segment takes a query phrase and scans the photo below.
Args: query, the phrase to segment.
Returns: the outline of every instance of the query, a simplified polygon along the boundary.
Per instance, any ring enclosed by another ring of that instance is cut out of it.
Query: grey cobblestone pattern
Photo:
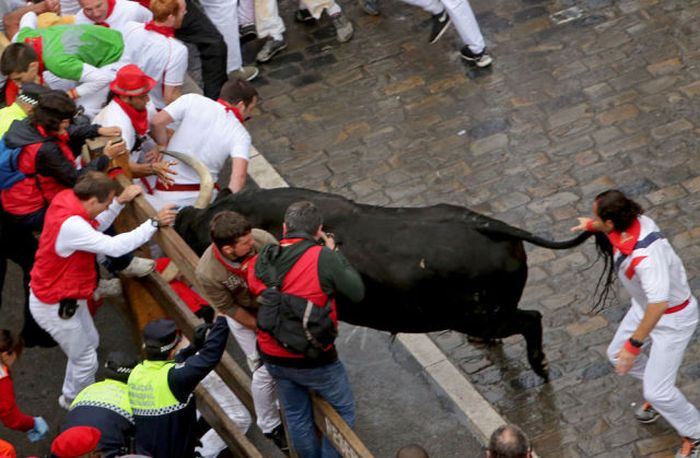
[[[338,46],[327,18],[312,27],[292,23],[292,3],[282,5],[288,27],[289,50],[264,66],[258,87],[264,100],[259,115],[249,123],[256,146],[291,185],[338,193],[361,202],[382,205],[425,205],[443,202],[459,204],[551,238],[566,239],[577,214],[588,214],[592,197],[603,189],[620,186],[643,204],[681,254],[696,294],[700,292],[700,161],[697,157],[700,128],[700,0],[475,0],[471,1],[496,62],[491,69],[479,71],[460,62],[458,37],[452,30],[436,45],[427,45],[428,14],[395,1],[382,0],[382,17],[364,16],[354,2],[342,2],[357,29],[353,41]],[[521,307],[544,313],[544,343],[552,368],[552,383],[544,384],[528,369],[522,337],[507,338],[501,346],[481,347],[468,343],[463,335],[446,331],[431,336],[504,417],[525,427],[542,457],[671,457],[678,440],[665,420],[649,427],[635,424],[630,403],[640,401],[641,384],[613,374],[605,359],[605,349],[628,304],[622,291],[605,312],[590,314],[594,282],[600,270],[592,244],[580,249],[556,252],[528,246],[530,276]],[[691,401],[700,406],[700,344],[696,338],[690,346],[678,380]],[[564,10],[582,13],[578,19],[557,25],[549,16]]]

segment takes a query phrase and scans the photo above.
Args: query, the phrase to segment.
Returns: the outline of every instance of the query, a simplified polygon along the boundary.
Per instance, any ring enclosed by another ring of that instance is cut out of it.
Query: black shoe
[[[246,43],[251,41],[257,38],[257,33],[256,29],[255,24],[250,24],[243,26],[239,27],[239,35],[241,43]]]
[[[304,23],[308,25],[311,25],[315,24],[316,20],[311,14],[308,9],[298,9],[295,13],[295,21],[300,23]]]
[[[493,59],[487,52],[486,48],[480,53],[476,54],[471,51],[468,45],[465,45],[460,51],[460,56],[465,60],[474,63],[478,67],[483,68],[488,66],[492,63]]]
[[[429,42],[432,44],[438,41],[451,24],[451,20],[445,9],[443,12],[432,16],[432,28]]]
[[[286,454],[288,454],[289,450],[289,445],[288,445],[283,424],[280,424],[274,429],[270,432],[264,434],[265,437],[273,441],[280,450]]]

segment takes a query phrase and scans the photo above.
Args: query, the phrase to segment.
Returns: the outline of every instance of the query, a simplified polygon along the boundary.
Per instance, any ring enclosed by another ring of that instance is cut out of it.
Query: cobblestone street
[[[341,46],[327,17],[314,27],[293,23],[294,2],[283,3],[289,48],[262,68],[259,87],[263,100],[259,114],[249,122],[254,144],[291,185],[337,193],[363,203],[398,206],[429,205],[444,202],[462,205],[552,239],[568,239],[577,214],[589,214],[591,200],[600,190],[620,186],[646,208],[684,260],[695,295],[700,294],[700,140],[700,0],[472,0],[472,4],[495,62],[491,68],[481,71],[462,63],[458,52],[461,44],[453,29],[436,44],[428,46],[429,14],[394,0],[381,0],[382,16],[365,16],[355,2],[342,3],[356,27],[354,39]],[[528,246],[530,274],[521,307],[544,313],[544,340],[553,380],[544,385],[528,367],[522,337],[511,337],[496,347],[472,346],[461,334],[446,332],[431,336],[507,420],[520,424],[533,439],[538,455],[545,457],[672,457],[679,440],[665,420],[649,427],[636,424],[630,403],[642,401],[640,383],[615,376],[604,352],[628,304],[622,290],[603,313],[591,314],[594,285],[600,271],[592,242],[581,248],[559,252]],[[700,339],[693,340],[680,374],[681,387],[693,403],[700,405]]]

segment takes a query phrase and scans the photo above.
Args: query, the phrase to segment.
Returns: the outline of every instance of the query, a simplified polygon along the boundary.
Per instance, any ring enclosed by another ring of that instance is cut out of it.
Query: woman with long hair
[[[573,231],[584,230],[604,233],[611,244],[617,276],[631,297],[631,305],[619,326],[606,352],[618,375],[629,374],[641,380],[645,402],[635,412],[635,416],[641,423],[652,423],[662,416],[672,425],[683,439],[676,458],[698,458],[700,454],[700,412],[689,402],[676,385],[677,376],[685,350],[698,324],[698,304],[689,287],[683,263],[653,220],[643,214],[642,207],[619,190],[609,190],[597,195],[592,205],[592,217],[580,218]]]

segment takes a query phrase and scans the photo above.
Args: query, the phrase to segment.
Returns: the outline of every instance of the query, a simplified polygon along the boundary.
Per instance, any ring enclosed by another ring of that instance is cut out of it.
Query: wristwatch
[[[162,227],[160,222],[158,218],[156,217],[151,217],[150,220],[151,225],[156,228],[160,228]]]
[[[631,338],[629,338],[629,341],[632,346],[636,348],[641,348],[643,345],[643,341],[639,341],[635,339]]]

